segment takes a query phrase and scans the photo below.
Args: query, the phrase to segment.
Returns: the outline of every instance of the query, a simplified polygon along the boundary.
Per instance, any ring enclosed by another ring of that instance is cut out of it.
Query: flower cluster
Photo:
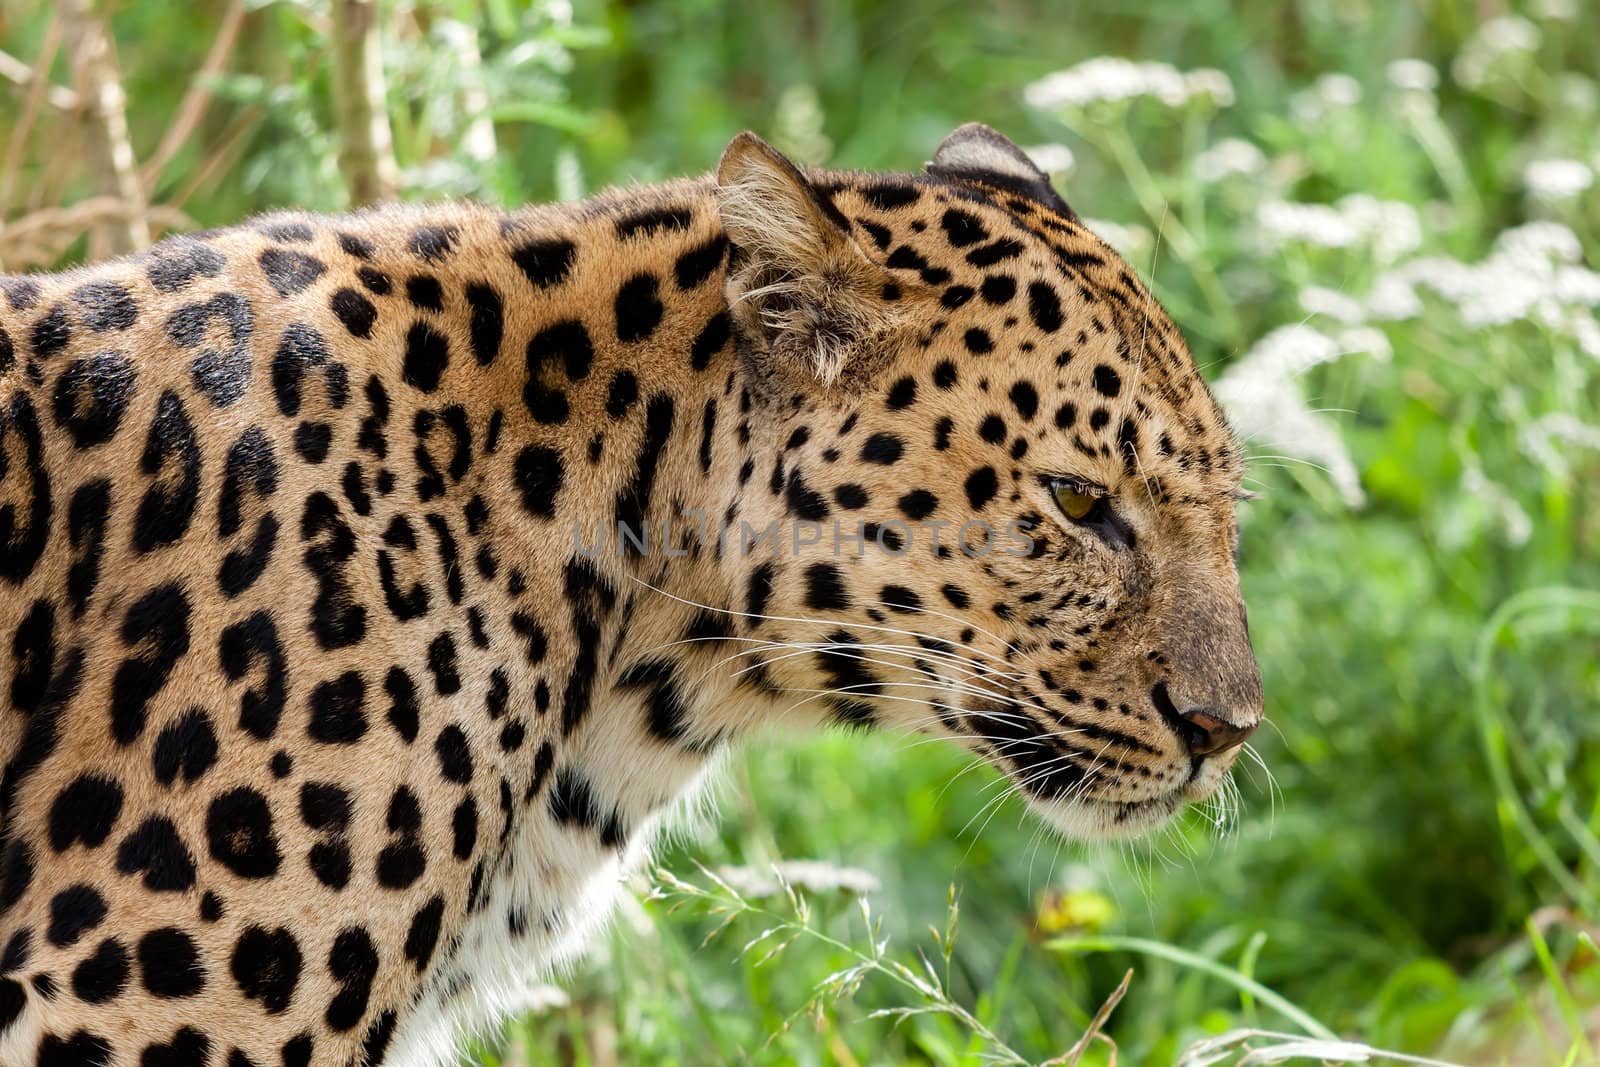
[[[1465,330],[1493,329],[1527,321],[1571,341],[1578,350],[1600,360],[1600,273],[1585,265],[1578,235],[1560,222],[1531,222],[1501,232],[1487,255],[1475,262],[1421,252],[1425,231],[1453,229],[1469,214],[1451,181],[1461,162],[1439,115],[1440,68],[1420,58],[1397,58],[1384,67],[1385,103],[1405,111],[1410,129],[1445,179],[1449,200],[1424,205],[1358,193],[1321,203],[1295,201],[1289,191],[1299,178],[1327,163],[1290,149],[1269,155],[1260,142],[1234,137],[1220,139],[1187,157],[1188,197],[1179,210],[1170,187],[1156,186],[1139,167],[1123,166],[1149,222],[1166,229],[1178,259],[1205,257],[1203,194],[1194,189],[1240,179],[1256,224],[1241,247],[1261,254],[1287,249],[1330,249],[1347,253],[1331,261],[1342,283],[1366,273],[1365,291],[1315,283],[1326,261],[1295,259],[1298,303],[1307,321],[1268,332],[1222,374],[1215,391],[1245,439],[1278,454],[1322,466],[1345,501],[1354,507],[1364,500],[1358,472],[1333,419],[1307,405],[1303,378],[1312,368],[1360,351],[1381,360],[1391,357],[1390,325],[1429,314],[1428,298]],[[1520,184],[1531,202],[1577,224],[1600,181],[1600,159],[1580,120],[1600,106],[1595,84],[1577,74],[1552,81],[1533,67],[1545,31],[1527,17],[1509,15],[1482,22],[1447,69],[1461,87],[1488,95],[1563,93],[1578,138],[1549,140],[1522,168]],[[1145,100],[1178,109],[1199,98],[1231,104],[1234,90],[1223,74],[1206,70],[1184,72],[1170,65],[1102,56],[1047,76],[1025,89],[1027,103],[1070,119],[1072,112],[1099,104]],[[1344,73],[1326,73],[1286,101],[1296,126],[1306,131],[1344,130],[1348,137],[1364,137],[1363,83]],[[1532,522],[1508,492],[1463,460],[1462,491],[1482,505],[1479,513],[1458,515],[1462,537],[1493,524],[1512,544],[1527,540]],[[1541,423],[1523,447],[1553,468],[1562,448],[1595,447],[1586,423]],[[1086,219],[1085,224],[1131,261],[1142,262],[1156,240],[1148,226]],[[1205,297],[1214,310],[1259,282],[1254,271],[1234,270]],[[1543,0],[1534,4],[1534,17],[1557,21],[1573,18],[1565,0]],[[1060,159],[1053,171],[1070,164],[1070,152],[1052,145],[1035,150],[1041,162]],[[1120,121],[1116,111],[1096,115],[1095,124]],[[1236,209],[1241,199],[1229,195],[1222,205]]]
[[[1572,159],[1542,159],[1530,162],[1524,169],[1522,175],[1523,183],[1530,196],[1536,200],[1553,203],[1574,199],[1594,185],[1596,177],[1594,170],[1584,162]]]
[[[1077,163],[1071,149],[1063,144],[1051,144],[1037,144],[1021,151],[1034,161],[1034,166],[1048,174],[1070,174]]]
[[[1453,506],[1443,509],[1439,517],[1438,531],[1441,544],[1452,547],[1458,547],[1467,543],[1481,526],[1486,525],[1497,528],[1507,544],[1518,546],[1525,544],[1532,535],[1533,523],[1528,513],[1505,487],[1489,478],[1475,455],[1467,451],[1461,457],[1465,466],[1460,481],[1461,492],[1452,499]]]
[[[1065,70],[1052,73],[1026,87],[1023,96],[1031,106],[1046,110],[1083,108],[1100,102],[1120,102],[1146,98],[1176,109],[1192,102],[1206,102],[1219,107],[1231,106],[1235,98],[1232,83],[1224,72],[1207,68],[1184,72],[1166,63],[1134,61],[1117,57],[1096,57]]]
[[[1094,218],[1083,218],[1083,225],[1101,239],[1125,259],[1134,263],[1147,263],[1153,250],[1154,239],[1150,229],[1135,223],[1125,224]]]
[[[1320,286],[1307,286],[1299,291],[1299,304],[1309,314],[1327,318],[1347,326],[1359,325],[1366,320],[1367,310],[1359,300],[1337,290]]]
[[[1047,173],[1056,176],[1069,175],[1075,167],[1075,158],[1071,149],[1061,143],[1049,143],[1024,148],[1024,152],[1034,164]]]
[[[1455,306],[1462,323],[1469,328],[1494,327],[1526,319],[1571,333],[1587,353],[1600,359],[1600,328],[1589,309],[1600,305],[1600,273],[1581,265],[1582,250],[1577,236],[1567,226],[1552,222],[1532,222],[1500,233],[1489,257],[1478,263],[1465,263],[1447,256],[1418,257],[1379,277],[1366,300],[1369,313],[1375,319],[1412,318],[1423,310],[1416,289],[1427,288]]]
[[[1245,176],[1259,173],[1265,169],[1267,162],[1265,154],[1254,143],[1238,138],[1225,138],[1197,154],[1192,161],[1191,168],[1195,176],[1201,181],[1210,183],[1221,181],[1232,176]]]
[[[1558,445],[1563,445],[1570,449],[1583,449],[1600,452],[1600,427],[1590,425],[1567,413],[1551,412],[1524,425],[1519,432],[1519,443],[1526,454],[1534,458],[1555,476],[1563,479],[1570,476],[1570,463]]]
[[[1423,60],[1412,58],[1402,58],[1390,62],[1386,68],[1386,78],[1394,88],[1408,92],[1433,92],[1439,84],[1439,74],[1434,66]]]
[[[1353,107],[1360,103],[1363,94],[1360,83],[1349,75],[1341,73],[1327,73],[1318,78],[1311,88],[1297,93],[1290,100],[1290,113],[1303,126],[1313,126],[1325,120],[1332,112]]]
[[[1464,87],[1477,90],[1487,86],[1494,75],[1519,61],[1531,58],[1541,42],[1541,34],[1537,25],[1525,18],[1513,14],[1484,21],[1463,45],[1451,65],[1451,72],[1457,82]]]
[[[1386,359],[1390,351],[1386,337],[1373,329],[1349,329],[1334,337],[1304,324],[1284,326],[1270,332],[1228,368],[1213,388],[1240,437],[1253,446],[1267,446],[1324,468],[1345,502],[1355,508],[1365,500],[1356,466],[1331,419],[1307,405],[1300,379],[1313,367],[1360,351]]]
[[[1294,242],[1325,248],[1350,248],[1367,245],[1380,263],[1391,263],[1420,246],[1422,234],[1420,221],[1414,208],[1405,202],[1381,200],[1365,194],[1351,194],[1332,205],[1274,201],[1263,203],[1257,211],[1257,225],[1268,244],[1275,247]]]

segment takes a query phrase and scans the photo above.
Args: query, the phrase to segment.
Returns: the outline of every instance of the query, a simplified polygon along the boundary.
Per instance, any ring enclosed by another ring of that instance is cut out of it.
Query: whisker
[[[955,616],[920,605],[891,605],[882,601],[861,601],[866,606],[880,608],[891,611],[924,614],[950,621],[981,634],[991,637],[1012,653],[1019,656],[1024,654],[1022,650],[1006,639],[990,630],[961,617]]]
[[[1021,707],[1030,708],[1055,718],[1059,716],[1055,710],[1032,701],[1021,699],[1010,693],[985,688],[961,681],[948,679],[923,671],[919,671],[912,665],[889,662],[860,654],[860,644],[798,643],[775,643],[769,648],[788,648],[792,650],[785,654],[734,672],[735,678],[761,667],[820,652],[868,664],[911,671],[941,682],[945,688],[987,699],[998,700]],[[867,685],[892,682],[889,678],[866,684]]]
[[[1021,680],[1026,676],[1019,672],[1002,672],[986,665],[968,660],[952,651],[929,649],[921,645],[897,645],[869,642],[854,642],[850,647],[878,649],[919,658],[945,662],[962,669],[971,676]],[[647,655],[666,651],[673,648],[700,643],[709,644],[738,643],[760,647],[743,650],[717,661],[713,666],[718,666],[740,656],[754,654],[768,648],[807,645],[821,649],[832,647],[838,643],[777,641],[762,638],[719,635],[715,636],[680,638],[643,650]],[[966,647],[952,643],[953,649]]]
[[[914,638],[922,636],[912,631],[875,624],[853,622],[841,623],[837,620],[824,619],[815,617],[796,617],[747,612],[703,603],[677,595],[652,584],[634,575],[629,575],[630,579],[648,589],[677,602],[703,610],[720,613],[735,617],[768,621],[796,623],[806,625],[842,625]],[[1009,660],[982,649],[969,648],[974,652],[1010,666]]]

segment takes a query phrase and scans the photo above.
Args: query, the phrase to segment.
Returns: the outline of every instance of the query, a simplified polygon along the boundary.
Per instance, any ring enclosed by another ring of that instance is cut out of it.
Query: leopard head
[[[734,247],[727,290],[769,455],[758,452],[765,491],[746,494],[741,515],[755,526],[783,523],[772,551],[733,559],[768,683],[845,722],[949,734],[999,768],[1053,825],[1077,837],[1137,834],[1217,791],[1264,710],[1235,564],[1242,453],[1174,324],[1124,261],[1085,226],[1023,152],[995,131],[973,124],[954,131],[921,176],[806,173],[749,133],[731,143],[717,173],[720,212]]]

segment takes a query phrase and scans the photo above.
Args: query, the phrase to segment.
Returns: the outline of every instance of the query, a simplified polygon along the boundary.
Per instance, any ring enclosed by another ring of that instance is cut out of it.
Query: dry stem
[[[146,190],[153,190],[164,168],[188,140],[204,116],[211,99],[210,82],[225,66],[237,41],[246,10],[245,0],[230,0],[221,25],[206,58],[195,75],[169,126],[158,145],[141,170],[141,180]]]
[[[126,100],[111,38],[103,21],[94,14],[91,0],[60,0],[59,6],[84,102],[96,183],[102,193],[120,198],[128,208],[107,217],[102,231],[111,252],[118,253],[146,248],[150,237],[144,211],[145,197],[130,139],[125,110]],[[91,242],[91,253],[99,251],[97,242]]]
[[[345,177],[352,204],[358,206],[396,196],[398,170],[394,156],[380,48],[377,0],[332,0],[334,93],[339,140],[339,165]]]

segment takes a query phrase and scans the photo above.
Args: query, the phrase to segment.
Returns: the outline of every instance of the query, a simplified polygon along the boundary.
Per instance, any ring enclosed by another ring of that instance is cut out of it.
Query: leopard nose
[[[1159,683],[1152,688],[1152,701],[1163,718],[1177,735],[1191,756],[1202,757],[1225,753],[1241,745],[1254,730],[1260,719],[1259,712],[1250,716],[1245,725],[1238,725],[1217,708],[1206,706],[1192,706],[1180,711],[1165,683]]]
[[[1241,726],[1228,721],[1211,708],[1199,707],[1187,709],[1179,713],[1175,726],[1191,755],[1199,757],[1215,755],[1227,752],[1243,744],[1255,729],[1255,724]]]

